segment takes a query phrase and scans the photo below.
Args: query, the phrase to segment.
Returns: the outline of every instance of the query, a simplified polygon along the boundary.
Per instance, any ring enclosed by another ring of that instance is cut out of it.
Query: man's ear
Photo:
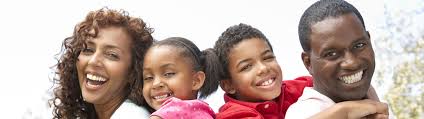
[[[308,71],[311,76],[313,74],[311,66],[311,60],[310,53],[308,53],[304,51],[304,52],[301,53],[301,57],[304,65],[305,67]]]
[[[196,90],[196,91],[200,89],[203,85],[205,81],[205,73],[202,71],[198,71],[194,74],[193,81],[192,90]]]
[[[233,88],[232,83],[230,79],[225,79],[220,81],[220,86],[226,93],[231,94],[235,94],[236,92],[237,91]]]

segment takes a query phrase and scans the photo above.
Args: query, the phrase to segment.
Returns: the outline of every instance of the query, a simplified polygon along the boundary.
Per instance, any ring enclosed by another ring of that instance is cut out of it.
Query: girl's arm
[[[173,98],[169,99],[163,103],[161,108],[151,114],[150,118],[153,119],[164,119],[185,118],[191,118],[208,119],[212,119],[216,116],[215,115],[213,111],[208,105],[208,104],[202,101],[198,100],[181,100],[177,98]]]

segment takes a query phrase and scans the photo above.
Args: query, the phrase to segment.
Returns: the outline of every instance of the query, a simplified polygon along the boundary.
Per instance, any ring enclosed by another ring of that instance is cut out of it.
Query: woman
[[[58,85],[54,90],[55,97],[50,100],[54,108],[53,110],[54,118],[83,118],[93,118],[106,119],[115,117],[122,115],[132,117],[150,115],[143,108],[139,107],[143,103],[142,88],[142,68],[143,58],[147,48],[152,44],[153,40],[151,34],[154,30],[147,27],[142,19],[129,16],[127,12],[123,11],[118,11],[105,8],[91,12],[86,16],[85,20],[75,26],[73,35],[67,38],[63,42],[61,56],[56,66],[56,72],[57,76],[54,80]]]

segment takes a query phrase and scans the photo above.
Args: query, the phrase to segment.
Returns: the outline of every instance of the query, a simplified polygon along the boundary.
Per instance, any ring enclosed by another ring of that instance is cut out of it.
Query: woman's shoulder
[[[129,100],[125,100],[121,105],[113,114],[111,118],[112,119],[131,118],[135,118],[140,119],[149,118],[150,114],[148,110],[147,109],[137,105],[131,101]]]

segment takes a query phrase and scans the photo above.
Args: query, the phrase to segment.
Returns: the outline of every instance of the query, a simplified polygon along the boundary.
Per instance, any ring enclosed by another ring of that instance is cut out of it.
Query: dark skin
[[[302,53],[302,59],[305,66],[314,79],[314,89],[330,98],[337,103],[337,104],[313,116],[312,118],[388,118],[388,110],[386,104],[379,102],[374,89],[370,85],[371,79],[375,68],[374,53],[372,48],[369,34],[363,27],[357,16],[352,13],[347,14],[336,17],[330,17],[311,25],[311,33],[310,38],[311,50]],[[378,101],[369,100],[368,98],[377,100]]]

